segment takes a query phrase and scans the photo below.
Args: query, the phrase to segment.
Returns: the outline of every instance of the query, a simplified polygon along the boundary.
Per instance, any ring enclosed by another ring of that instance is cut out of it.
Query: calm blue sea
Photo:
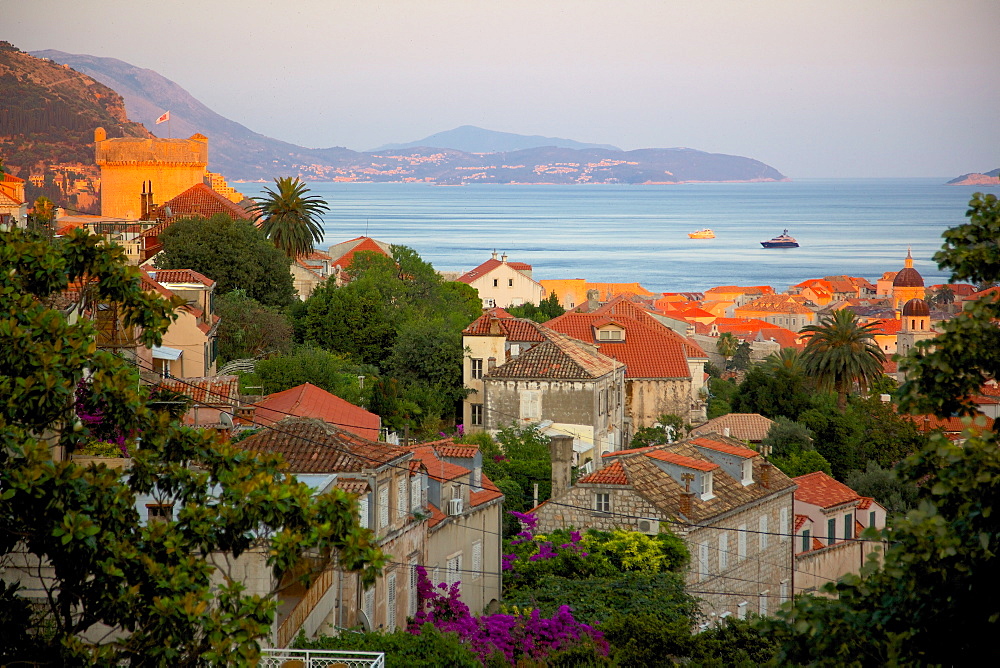
[[[535,279],[584,278],[592,281],[639,282],[652,291],[700,291],[719,284],[770,285],[779,290],[809,278],[841,273],[876,279],[884,272],[902,268],[908,246],[927,285],[947,280],[931,258],[942,245],[941,232],[964,221],[970,195],[983,187],[946,186],[943,179],[815,179],[780,183],[698,184],[669,186],[523,185],[441,187],[422,184],[357,184],[309,183],[311,191],[325,198],[332,210],[324,217],[325,246],[362,235],[413,248],[440,271],[467,271],[490,257],[492,249],[508,253],[510,260],[533,264]],[[801,243],[796,249],[763,249],[759,244],[786,229]],[[686,233],[707,227],[715,230],[715,240],[690,240]],[[246,195],[260,195],[264,183],[234,184]]]

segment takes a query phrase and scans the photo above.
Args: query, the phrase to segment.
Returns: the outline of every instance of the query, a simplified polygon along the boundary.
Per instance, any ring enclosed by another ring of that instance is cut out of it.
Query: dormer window
[[[701,476],[701,500],[705,501],[714,498],[714,488],[713,471],[704,471]]]
[[[745,459],[742,464],[742,478],[741,482],[744,487],[753,483],[753,465],[751,459]]]
[[[603,329],[598,331],[598,341],[620,341],[624,340],[624,330],[620,329]]]

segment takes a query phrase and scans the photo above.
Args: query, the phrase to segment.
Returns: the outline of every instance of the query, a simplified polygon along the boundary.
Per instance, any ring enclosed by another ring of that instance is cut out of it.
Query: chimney
[[[725,427],[723,430],[723,436],[728,438],[729,437],[731,432],[729,427]]]
[[[140,207],[140,212],[141,210],[140,219],[143,220],[148,220],[148,205],[146,191],[146,186],[147,182],[143,180]]]
[[[599,291],[595,289],[587,290],[587,307],[589,312],[595,311],[599,305]]]
[[[494,249],[492,253],[492,259],[496,260],[497,258],[497,253],[495,249]]]
[[[684,481],[685,489],[681,494],[679,501],[679,507],[680,513],[686,517],[690,517],[692,510],[692,499],[694,494],[690,489],[691,483],[695,478],[694,473],[686,472],[681,475],[682,480]]]
[[[496,368],[496,358],[494,357],[489,357],[487,361],[488,363],[487,365],[488,373]]]
[[[573,438],[569,436],[552,436],[549,445],[552,470],[551,478],[552,488],[552,496],[555,497],[559,493],[571,487],[571,470],[573,455]]]
[[[508,257],[506,253],[505,253],[501,255],[501,259],[502,263],[506,263]]]
[[[760,472],[760,483],[763,488],[770,489],[772,463],[765,461],[761,463]]]

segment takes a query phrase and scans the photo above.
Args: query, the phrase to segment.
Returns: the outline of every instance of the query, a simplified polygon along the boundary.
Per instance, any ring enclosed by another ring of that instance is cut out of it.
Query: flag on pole
[[[160,116],[156,119],[155,123],[158,124],[169,121],[170,117],[170,112],[166,111]]]

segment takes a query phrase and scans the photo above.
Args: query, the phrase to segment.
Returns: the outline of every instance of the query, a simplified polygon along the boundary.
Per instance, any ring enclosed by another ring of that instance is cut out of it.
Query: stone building
[[[892,280],[891,295],[893,308],[898,309],[911,299],[918,299],[922,300],[925,296],[925,291],[923,278],[913,265],[913,259],[910,251],[908,250],[903,269],[896,273]]]
[[[15,227],[25,227],[27,223],[27,203],[25,197],[24,180],[5,172],[0,174],[0,224],[9,224]]]
[[[849,573],[858,573],[869,554],[882,552],[883,544],[860,539],[861,531],[871,527],[882,530],[886,523],[886,509],[869,497],[864,497],[821,471],[793,478],[797,486],[795,493],[795,540],[794,544],[796,571],[794,593],[817,592],[822,585]]]
[[[895,352],[900,355],[906,355],[918,341],[934,338],[938,334],[931,328],[931,316],[929,307],[923,299],[913,297],[902,306],[899,331],[896,337],[896,343]]]
[[[538,304],[545,295],[545,291],[541,284],[533,279],[531,265],[521,262],[508,262],[506,253],[500,256],[494,251],[491,259],[458,277],[458,281],[469,285],[476,289],[483,303],[483,308],[496,307],[507,308],[513,306],[519,306],[527,303]]]
[[[701,600],[702,611],[709,620],[732,615],[743,617],[748,611],[767,615],[792,596],[793,568],[791,543],[794,482],[740,442],[714,433],[672,444],[627,450],[605,455],[606,466],[582,478],[573,487],[556,488],[556,480],[569,478],[553,469],[553,497],[532,511],[539,520],[539,532],[568,527],[608,530],[619,528],[653,534],[668,528],[684,540],[692,555],[686,582]]]
[[[490,604],[501,599],[501,536],[504,495],[482,471],[482,454],[476,445],[459,445],[448,439],[414,446],[408,448],[427,471],[427,508],[429,513],[426,557],[419,563],[427,568],[428,577],[436,584],[444,581],[450,586],[458,581],[461,600],[474,612],[484,611]],[[411,607],[410,616],[417,611]]]
[[[416,585],[412,563],[422,563],[426,553],[427,523],[425,516],[428,489],[426,470],[411,452],[357,436],[316,419],[286,418],[277,425],[236,443],[236,447],[253,452],[277,453],[284,456],[290,473],[309,480],[318,493],[337,487],[357,496],[361,527],[372,529],[378,547],[393,557],[373,586],[367,589],[361,586],[358,574],[340,570],[328,561],[314,564],[315,577],[308,590],[289,576],[280,585],[279,604],[274,636],[275,647],[287,647],[301,629],[309,638],[319,634],[335,634],[337,629],[358,626],[365,619],[372,628],[391,631],[404,625],[415,606]],[[261,570],[257,561],[267,556],[251,554],[241,558],[248,572]],[[250,591],[268,591],[276,584],[269,580],[255,586],[253,581],[245,582]]]
[[[601,454],[621,449],[623,441],[625,365],[599,352],[595,346],[539,326],[545,340],[485,373],[483,379],[484,428],[491,432],[510,424],[522,425],[541,424],[555,432],[572,436],[579,465],[589,461],[599,467]]]
[[[639,428],[650,427],[657,423],[662,414],[675,414],[687,421],[702,421],[705,417],[705,402],[701,392],[704,385],[704,365],[709,359],[700,346],[661,323],[633,302],[623,297],[619,297],[591,312],[570,312],[544,323],[547,327],[596,346],[602,354],[622,362],[626,367],[626,440]]]

